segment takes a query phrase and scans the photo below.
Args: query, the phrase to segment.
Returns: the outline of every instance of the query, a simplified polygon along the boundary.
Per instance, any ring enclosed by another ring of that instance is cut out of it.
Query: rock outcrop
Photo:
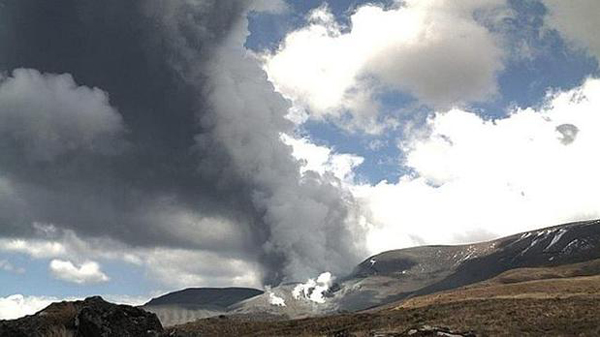
[[[162,335],[164,329],[156,315],[135,307],[124,305],[117,305],[105,301],[100,297],[89,297],[82,301],[54,303],[36,314],[9,321],[0,321],[0,337],[38,337],[57,336],[80,337],[157,337]]]

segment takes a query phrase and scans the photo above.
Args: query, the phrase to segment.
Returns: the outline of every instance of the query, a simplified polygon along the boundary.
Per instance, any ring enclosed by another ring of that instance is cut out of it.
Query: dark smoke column
[[[56,195],[41,197],[35,187],[22,192],[24,200],[35,200],[32,221],[45,221],[74,230],[82,236],[108,236],[134,246],[164,246],[213,251],[234,256],[248,256],[261,262],[266,283],[274,284],[284,280],[301,280],[325,271],[340,273],[348,271],[362,255],[362,237],[358,219],[359,211],[350,193],[342,188],[335,178],[310,172],[300,176],[298,161],[292,157],[291,148],[281,141],[280,134],[291,132],[293,126],[284,118],[289,105],[273,88],[257,61],[243,46],[247,33],[247,11],[268,9],[275,2],[238,0],[148,0],[144,1],[40,0],[3,0],[0,12],[0,66],[2,71],[31,67],[43,73],[69,73],[79,83],[104,90],[122,117],[127,131],[127,151],[109,157],[95,155],[88,159],[94,166],[71,160],[51,162],[55,170],[33,168],[23,171],[15,168],[30,165],[15,158],[1,158],[0,169],[10,172],[16,182],[28,180],[27,174],[47,177],[38,183],[39,190],[47,190],[47,181],[66,181],[52,190]],[[243,243],[211,245],[189,237],[175,221],[159,221],[149,215],[166,210],[181,209],[201,217],[222,218],[235,224],[247,237]],[[67,164],[73,173],[68,177],[55,175]],[[11,224],[10,216],[0,217]]]

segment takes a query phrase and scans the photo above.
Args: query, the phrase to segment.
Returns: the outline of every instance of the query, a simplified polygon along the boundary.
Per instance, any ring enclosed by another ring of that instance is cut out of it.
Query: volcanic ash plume
[[[312,172],[300,173],[300,164],[292,155],[292,148],[281,141],[281,134],[293,134],[293,126],[285,117],[291,105],[272,86],[257,59],[244,46],[248,31],[247,14],[252,11],[276,10],[284,5],[281,1],[153,0],[137,1],[5,0],[0,7],[0,19],[13,34],[0,34],[0,68],[9,76],[0,82],[0,139],[4,155],[0,159],[0,177],[7,187],[0,196],[0,235],[36,238],[31,222],[50,223],[60,231],[70,231],[89,243],[100,237],[120,242],[131,249],[168,248],[170,257],[197,255],[205,259],[218,257],[235,265],[258,266],[265,284],[276,284],[284,280],[302,280],[326,269],[336,273],[350,269],[363,254],[357,203],[335,176]],[[230,272],[184,263],[187,273],[225,282],[237,279]],[[43,133],[33,132],[43,124]]]

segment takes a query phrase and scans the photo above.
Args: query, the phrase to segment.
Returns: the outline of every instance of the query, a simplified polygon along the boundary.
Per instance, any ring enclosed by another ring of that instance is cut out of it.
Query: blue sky
[[[291,137],[305,142],[293,144],[295,155],[323,172],[335,170],[339,184],[369,212],[362,215],[370,227],[366,240],[366,253],[421,244],[468,242],[600,215],[592,195],[596,181],[589,158],[594,140],[589,135],[599,128],[593,109],[598,94],[595,80],[599,75],[599,40],[576,29],[581,15],[596,5],[591,0],[574,10],[554,1],[514,0],[492,0],[458,9],[449,2],[439,1],[439,6],[418,5],[413,1],[403,7],[391,1],[317,0],[288,1],[285,11],[249,12],[249,34],[244,47],[261,56],[261,66],[293,107],[305,112],[302,120],[294,122]],[[46,228],[61,235],[37,238],[62,245],[65,251],[59,254],[11,248],[9,236],[0,243],[0,298],[18,294],[35,297],[65,298],[99,294],[146,299],[158,293],[187,286],[243,285],[260,286],[257,271],[203,274],[204,267],[186,247],[163,246],[164,251],[122,244],[110,236],[99,237],[116,250],[111,256],[72,243],[85,241],[85,235],[58,225]],[[406,22],[397,22],[394,32],[426,30],[423,23],[432,15],[431,40],[396,40],[390,36],[373,45],[356,31],[351,19],[358,13],[363,14],[362,33],[382,34],[376,23],[386,17],[406,18]],[[85,274],[81,266],[91,260],[100,267],[79,284],[67,279],[58,279],[49,266],[53,260],[74,261],[74,274]],[[315,88],[322,83],[348,88],[336,100],[322,100]],[[251,270],[257,263],[240,258],[243,253],[228,253],[223,256],[225,266]],[[313,55],[321,53],[324,60],[334,52],[339,62],[310,64]],[[574,140],[564,140],[568,135],[557,133],[559,124],[574,128]],[[303,78],[304,71],[324,74],[322,78]],[[332,49],[323,50],[316,42],[325,40]],[[462,43],[460,52],[444,41]],[[366,99],[357,103],[351,99],[366,92]],[[182,272],[180,280],[168,280],[176,272]],[[97,281],[98,274],[104,274],[111,280]],[[586,100],[568,99],[580,93]],[[453,23],[465,30],[456,34]],[[430,70],[438,72],[432,84]],[[426,19],[411,22],[409,16]],[[563,199],[578,194],[571,202]],[[202,261],[213,261],[211,254]],[[457,92],[449,99],[444,94]],[[538,163],[526,160],[539,157]]]
[[[471,104],[472,108],[485,118],[493,119],[505,117],[508,111],[514,106],[525,107],[535,106],[542,103],[549,89],[569,89],[581,84],[584,79],[598,74],[598,61],[584,50],[570,48],[558,32],[544,28],[544,17],[548,11],[542,3],[538,1],[509,1],[509,6],[515,11],[515,15],[507,22],[508,38],[512,44],[525,40],[536,53],[528,58],[515,58],[510,56],[503,71],[498,74],[499,95],[492,100]],[[395,140],[402,137],[401,132],[397,131],[373,137],[365,134],[348,132],[335,124],[324,121],[310,121],[301,126],[301,131],[317,143],[332,147],[338,151],[357,154],[365,158],[365,162],[356,169],[359,178],[374,184],[382,180],[395,181],[407,171],[398,165],[398,159],[402,154],[397,147]],[[306,17],[310,11],[325,3],[340,22],[347,22],[354,9],[365,3],[380,3],[387,4],[391,2],[353,1],[295,1],[290,4],[291,10],[283,14],[261,13],[250,14],[250,35],[246,43],[248,48],[257,52],[276,49],[289,30],[296,29],[306,23]],[[405,92],[391,91],[384,94],[382,110],[395,115],[409,114],[409,119],[414,120],[415,111],[426,114],[432,112],[431,108],[414,106],[415,98]],[[384,145],[375,151],[367,146],[374,140],[382,141]]]
[[[21,254],[3,253],[1,259],[10,260],[15,267],[25,269],[24,273],[2,272],[2,288],[0,296],[6,296],[18,293],[23,293],[23,289],[32,289],[31,295],[41,295],[63,297],[85,297],[91,293],[104,294],[125,294],[133,296],[146,296],[158,286],[145,278],[143,269],[129,264],[113,263],[106,263],[103,268],[106,274],[111,275],[110,282],[93,285],[86,284],[80,285],[48,277],[48,259],[34,259]],[[132,284],[139,285],[132,288]]]

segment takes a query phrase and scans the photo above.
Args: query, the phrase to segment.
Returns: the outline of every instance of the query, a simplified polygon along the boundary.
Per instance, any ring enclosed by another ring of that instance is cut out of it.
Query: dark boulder
[[[156,315],[135,307],[124,305],[117,305],[105,301],[100,297],[91,297],[81,301],[54,303],[34,315],[24,317],[16,320],[6,321],[0,321],[0,337],[29,336],[33,337],[56,336],[91,337],[157,337],[162,335],[163,328]]]

